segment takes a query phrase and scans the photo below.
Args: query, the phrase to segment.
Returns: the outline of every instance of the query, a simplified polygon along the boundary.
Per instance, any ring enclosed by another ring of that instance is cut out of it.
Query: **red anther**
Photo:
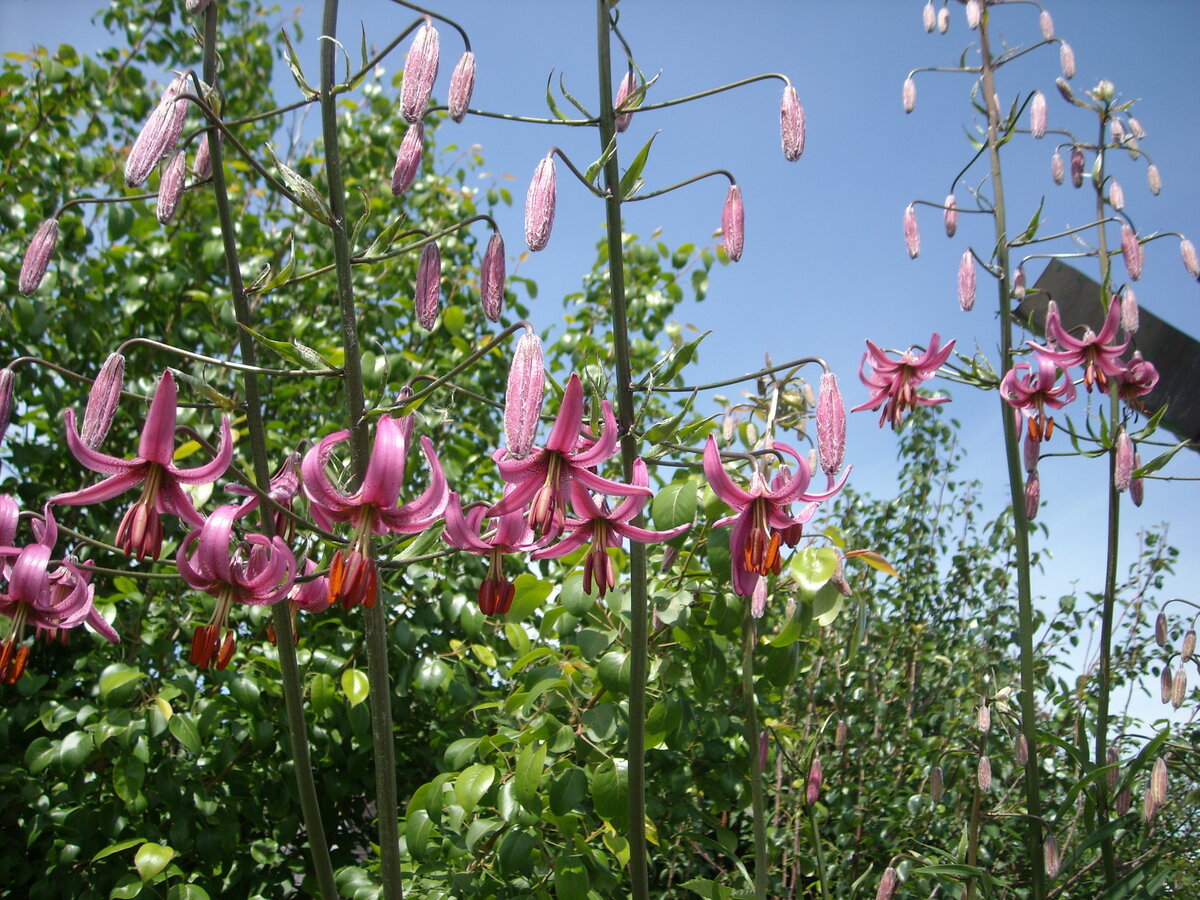
[[[234,630],[230,628],[227,630],[219,651],[217,654],[216,665],[218,670],[222,670],[226,669],[233,656],[236,646],[236,639]],[[213,626],[215,645],[215,638],[216,626]]]
[[[9,668],[4,677],[5,682],[9,685],[13,685],[18,681],[25,670],[30,648],[28,644],[21,644],[17,649],[14,655]]]

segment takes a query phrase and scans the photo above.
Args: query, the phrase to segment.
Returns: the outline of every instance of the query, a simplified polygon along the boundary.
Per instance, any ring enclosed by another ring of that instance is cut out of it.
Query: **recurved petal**
[[[713,490],[722,501],[739,510],[749,505],[756,499],[755,495],[749,493],[734,483],[722,465],[719,452],[714,438],[710,435],[705,445],[703,465],[706,478]]]
[[[146,463],[141,459],[128,460],[111,456],[91,448],[85,444],[76,427],[73,409],[67,409],[64,414],[66,427],[65,432],[69,449],[79,462],[90,470],[104,474],[121,474],[142,467]]]
[[[448,501],[448,484],[435,452],[432,441],[424,435],[421,440],[423,450],[428,460],[431,479],[429,487],[417,498],[409,503],[399,507],[380,509],[380,516],[390,531],[405,534],[413,534],[425,530],[442,516]]]
[[[135,460],[135,467],[112,475],[98,483],[87,488],[58,495],[50,501],[56,505],[78,506],[89,505],[111,499],[140,484],[145,478],[144,464]]]
[[[171,464],[174,451],[174,435],[177,413],[177,388],[171,370],[166,370],[161,377],[144,424],[139,444],[139,458],[155,462],[165,467]]]
[[[334,445],[349,438],[350,433],[347,429],[328,434],[306,453],[301,464],[301,479],[306,494],[313,504],[330,514],[343,513],[354,506],[350,498],[342,494],[332,486],[325,472],[325,467]]]
[[[546,444],[546,449],[565,454],[571,453],[577,445],[583,416],[583,392],[581,380],[578,375],[573,373],[568,380],[558,415]]]
[[[160,511],[169,513],[197,527],[204,525],[204,517],[195,508],[190,498],[175,479],[169,478],[163,478],[157,496],[157,505]]]
[[[590,446],[574,455],[572,461],[576,466],[592,467],[612,457],[617,450],[616,421],[609,400],[603,400],[602,405],[603,427],[596,441]]]
[[[409,446],[406,432],[397,418],[385,415],[378,423],[374,441],[362,486],[356,497],[358,501],[384,508],[395,506],[403,483]]]
[[[193,485],[211,483],[224,474],[231,463],[233,446],[231,431],[227,417],[222,416],[221,425],[221,439],[216,457],[208,463],[189,469],[181,469],[171,464],[165,466],[168,472],[178,483]]]

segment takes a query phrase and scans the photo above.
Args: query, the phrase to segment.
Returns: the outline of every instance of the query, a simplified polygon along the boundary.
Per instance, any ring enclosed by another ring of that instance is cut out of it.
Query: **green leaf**
[[[93,863],[114,854],[129,848],[145,842],[146,838],[138,837],[124,840],[111,844],[97,852],[92,859]]]
[[[535,741],[522,749],[517,762],[514,783],[515,796],[519,803],[531,812],[537,814],[541,812],[542,806],[541,797],[537,790],[544,768],[547,752],[547,745],[541,741]]]
[[[556,896],[562,900],[566,898],[586,898],[591,888],[589,875],[582,859],[578,857],[570,857],[560,856],[554,862],[553,869],[554,875],[553,880]]]
[[[455,779],[454,792],[459,804],[467,815],[473,812],[480,800],[494,782],[496,771],[491,765],[476,764],[467,768]]]
[[[700,344],[712,331],[705,331],[695,339],[678,347],[671,356],[665,369],[660,373],[656,373],[654,384],[670,385],[695,358]]]
[[[622,199],[627,199],[633,196],[640,186],[641,180],[640,176],[646,164],[651,147],[658,133],[657,131],[646,143],[632,161],[621,178],[620,185],[620,195]]]
[[[201,748],[200,735],[191,717],[186,713],[178,712],[169,720],[168,727],[172,735],[193,755],[199,755]]]
[[[451,769],[460,769],[472,757],[480,743],[481,739],[477,737],[469,737],[456,740],[446,749],[443,759],[446,766]]]
[[[167,895],[167,900],[211,900],[210,896],[207,891],[198,885],[185,883],[173,885]]]
[[[1140,478],[1158,471],[1164,467],[1183,447],[1188,446],[1189,441],[1183,441],[1153,459],[1133,472],[1133,477]]]
[[[692,477],[684,480],[672,482],[660,489],[653,499],[651,507],[651,514],[656,530],[668,530],[681,525],[694,522],[698,499],[698,484]]]
[[[113,768],[113,787],[119,798],[128,805],[134,802],[141,791],[146,772],[145,764],[135,757],[125,756],[114,761]]]
[[[107,702],[110,694],[127,684],[136,681],[146,676],[140,670],[118,663],[106,667],[101,677],[99,685],[101,699]]]
[[[812,613],[814,621],[820,626],[825,627],[831,624],[837,619],[843,608],[845,597],[832,583],[826,583],[818,591],[812,602]]]
[[[628,820],[628,762],[623,759],[608,759],[598,766],[593,777],[592,790],[594,808],[597,815],[611,822],[619,830],[623,830]]]
[[[326,225],[332,225],[333,215],[324,196],[316,189],[314,185],[294,170],[284,164],[277,158],[271,145],[267,143],[266,148],[274,163],[284,186],[292,195],[291,199],[316,220]]]
[[[396,554],[395,559],[399,561],[408,561],[428,554],[439,542],[444,529],[444,522],[440,522],[419,534]]]
[[[171,847],[152,842],[145,842],[135,854],[134,865],[143,883],[150,881],[165,869],[175,855],[175,851]]]
[[[551,114],[557,119],[561,121],[565,121],[569,119],[559,108],[553,95],[552,86],[553,72],[552,70],[548,76],[546,88],[546,101]]]
[[[585,118],[589,119],[596,118],[584,107],[582,103],[575,98],[565,87],[565,80],[563,75],[560,71],[560,89],[564,96]]]
[[[559,816],[563,816],[577,808],[587,795],[588,785],[585,770],[576,766],[570,766],[557,776],[550,787],[549,798],[551,812]]]
[[[542,580],[530,573],[523,573],[514,580],[515,593],[511,608],[504,618],[506,622],[513,623],[518,622],[528,617],[532,612],[543,604],[550,595],[553,589],[552,582]]]
[[[794,554],[789,564],[789,571],[801,590],[813,594],[829,581],[837,570],[838,554],[832,547],[804,547]]]
[[[855,550],[844,553],[844,558],[849,559],[860,559],[869,566],[899,579],[899,574],[891,564],[880,554],[872,550]]]
[[[729,900],[732,896],[732,889],[718,884],[714,881],[705,878],[695,877],[681,884],[682,888],[692,891],[705,900]]]
[[[285,60],[297,85],[300,89],[306,101],[311,100],[319,96],[319,92],[308,83],[302,71],[299,60],[285,29],[281,29],[281,35],[286,46]]]
[[[1032,217],[1026,229],[1013,243],[1018,244],[1026,243],[1033,240],[1037,233],[1044,204],[1044,197],[1043,197],[1037,210]]]
[[[524,872],[531,860],[536,841],[533,836],[523,830],[512,830],[506,834],[497,851],[497,862],[500,873],[506,875],[515,875]]]
[[[342,688],[350,703],[351,708],[355,707],[368,698],[370,687],[367,674],[360,670],[352,668],[346,670],[342,673],[341,682]]]
[[[598,176],[601,171],[615,152],[617,144],[615,133],[600,157],[589,165],[585,172],[585,181],[590,184],[596,185]]]
[[[433,832],[433,823],[425,809],[417,809],[407,816],[405,826],[406,847],[408,852],[416,861],[421,862],[428,858],[428,850],[431,836]]]
[[[631,673],[631,659],[628,653],[616,649],[602,655],[597,667],[597,675],[604,688],[615,696],[622,697],[628,694],[630,685]]]

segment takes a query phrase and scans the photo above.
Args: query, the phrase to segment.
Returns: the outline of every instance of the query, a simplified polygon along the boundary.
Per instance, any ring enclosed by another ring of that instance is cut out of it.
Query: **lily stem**
[[[745,726],[751,789],[754,848],[754,900],[768,900],[768,870],[765,797],[760,749],[760,741],[754,673],[754,653],[757,643],[757,632],[748,597],[746,601],[743,622],[742,686]],[[815,821],[812,821],[813,833],[816,838]]]

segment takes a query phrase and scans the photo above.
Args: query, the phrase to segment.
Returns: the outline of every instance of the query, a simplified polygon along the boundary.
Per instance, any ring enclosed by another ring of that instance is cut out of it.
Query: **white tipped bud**
[[[846,411],[836,376],[830,372],[822,373],[816,413],[816,423],[819,454],[822,469],[829,477],[833,477],[841,468],[844,456],[846,433]]]
[[[933,802],[939,803],[944,795],[944,775],[941,766],[934,766],[931,772],[930,781],[930,795]]]
[[[1150,785],[1153,797],[1156,803],[1160,807],[1166,803],[1168,796],[1168,771],[1165,759],[1161,757],[1156,760],[1152,771]]]
[[[1016,740],[1015,753],[1018,764],[1023,768],[1027,767],[1029,760],[1029,756],[1028,743],[1023,733],[1018,735]]]
[[[409,126],[402,139],[398,152],[392,176],[391,187],[393,195],[398,197],[404,194],[412,185],[421,166],[424,144],[422,123],[417,123]]]
[[[1076,70],[1075,57],[1072,49],[1069,44],[1064,41],[1060,45],[1060,65],[1064,77],[1069,80],[1075,76]]]
[[[1181,650],[1181,662],[1186,663],[1190,661],[1195,653],[1197,641],[1197,633],[1194,628],[1190,628],[1185,634],[1183,640]]]
[[[823,784],[823,767],[819,756],[814,756],[811,763],[806,788],[806,799],[808,806],[812,807],[818,802]],[[765,582],[765,578],[759,580]]]
[[[980,757],[977,770],[977,781],[980,791],[986,793],[991,790],[992,782],[992,773],[990,759],[985,755]]]
[[[1113,143],[1120,144],[1124,142],[1126,137],[1124,127],[1119,119],[1113,118],[1110,123],[1111,131],[1111,139]]]
[[[1123,492],[1129,489],[1133,468],[1134,451],[1132,441],[1127,432],[1122,428],[1118,436],[1116,446],[1114,473],[1114,486],[1118,492]]]
[[[1040,479],[1037,470],[1033,469],[1028,475],[1024,493],[1025,509],[1026,517],[1029,521],[1033,521],[1036,517],[1040,504]]]
[[[1051,166],[1051,170],[1052,178],[1055,184],[1059,185],[1063,184],[1065,175],[1064,164],[1061,155],[1056,151],[1052,157]]]
[[[789,83],[785,86],[782,97],[780,111],[780,126],[782,147],[785,158],[789,161],[797,161],[804,151],[806,136],[806,128],[805,115],[794,86]]]
[[[722,212],[722,239],[726,255],[732,261],[736,262],[741,258],[744,247],[744,204],[740,186],[733,184],[728,189]]]
[[[986,734],[991,730],[991,710],[989,706],[985,704],[977,708],[977,716],[976,727],[981,733]]]
[[[910,258],[916,259],[920,252],[920,235],[914,206],[911,202],[904,211],[903,224],[906,247]]]
[[[1135,506],[1140,507],[1144,499],[1144,478],[1136,476],[1131,479],[1130,492],[1130,496]],[[1135,452],[1134,459],[1134,466],[1135,470],[1141,468],[1142,461],[1139,453]]]
[[[889,866],[885,868],[881,877],[876,896],[876,900],[890,900],[894,897],[898,882],[898,874],[896,868]],[[943,7],[942,12],[947,12]]]
[[[1163,704],[1171,703],[1173,681],[1172,671],[1169,666],[1164,665],[1160,672],[1160,699]]]
[[[923,27],[927,33],[932,33],[936,26],[936,10],[932,0],[927,0],[922,12]]]
[[[480,289],[482,309],[486,317],[493,322],[499,321],[503,306],[506,276],[506,262],[504,241],[498,230],[491,235],[486,251],[480,266]]]
[[[1125,285],[1121,291],[1121,326],[1127,334],[1137,333],[1140,322],[1139,307],[1136,294],[1131,286]]]
[[[439,67],[439,34],[428,19],[418,30],[407,55],[401,89],[401,114],[406,121],[411,124],[421,121],[430,98]]]
[[[950,15],[948,7],[943,7],[938,11],[937,22],[937,26],[940,33],[943,34],[947,33],[950,25]]]
[[[1162,187],[1161,176],[1156,165],[1150,164],[1147,170],[1147,178],[1148,186],[1152,194],[1156,196],[1160,194]]]
[[[174,147],[182,131],[187,111],[187,102],[176,99],[187,90],[187,79],[185,75],[177,75],[169,84],[132,146],[125,167],[125,181],[128,186],[135,187],[142,185],[158,162]]]
[[[518,342],[510,368],[507,385],[504,418],[505,439],[510,457],[520,459],[528,455],[532,448],[540,418],[544,396],[545,374],[541,341],[532,329],[527,329]]]
[[[1048,116],[1046,98],[1040,91],[1035,91],[1030,104],[1031,132],[1036,139],[1042,139],[1046,132]]]
[[[436,323],[440,305],[441,262],[440,251],[436,242],[430,242],[424,246],[418,268],[414,299],[418,321],[422,328],[427,331],[432,331]]]
[[[1109,185],[1109,193],[1108,197],[1109,203],[1115,211],[1119,211],[1123,210],[1125,204],[1123,190],[1119,182],[1115,179],[1111,179]]]
[[[1135,281],[1140,279],[1143,269],[1143,253],[1141,245],[1135,233],[1130,225],[1124,224],[1121,229],[1121,236],[1122,254],[1130,280]]]
[[[905,80],[903,84],[902,95],[903,108],[906,113],[910,113],[914,111],[916,100],[916,88],[915,81],[910,74]]]
[[[1196,278],[1200,278],[1200,260],[1197,256],[1197,250],[1191,241],[1185,237],[1180,240],[1180,252],[1182,260],[1186,270],[1191,277]]]
[[[1012,289],[1013,296],[1019,300],[1023,300],[1026,293],[1026,274],[1023,266],[1019,266],[1016,270],[1014,274]]]
[[[1044,841],[1043,849],[1044,861],[1044,868],[1048,878],[1053,879],[1056,877],[1060,869],[1061,862],[1060,853],[1057,841],[1053,833],[1048,832]]]
[[[952,238],[956,234],[958,222],[958,208],[954,194],[949,194],[946,199],[944,205],[944,225],[947,236]]]
[[[1172,681],[1172,686],[1170,694],[1170,701],[1173,708],[1178,709],[1183,705],[1187,692],[1187,677],[1185,665],[1181,664],[1174,674]]]
[[[964,253],[961,259],[958,274],[958,289],[960,306],[963,311],[969,311],[973,308],[976,297],[977,281],[974,256],[969,248]]]
[[[527,243],[531,251],[536,252],[545,248],[550,237],[556,209],[556,169],[552,155],[547,155],[538,164],[528,190],[525,215],[525,231]]]
[[[972,30],[978,29],[980,25],[982,16],[982,5],[981,0],[968,0],[965,11],[968,26]]]
[[[1085,160],[1083,150],[1078,146],[1074,146],[1071,151],[1070,158],[1070,169],[1072,185],[1076,188],[1080,188],[1082,184],[1085,167]]]
[[[1048,41],[1054,39],[1055,35],[1054,23],[1050,13],[1046,10],[1042,10],[1039,17],[1039,23],[1043,39]]]
[[[476,74],[476,58],[474,52],[467,50],[461,56],[452,74],[448,98],[448,112],[453,121],[461,122],[467,113],[475,84]]]
[[[200,139],[192,167],[192,172],[196,179],[203,180],[209,178],[212,173],[212,164],[211,149],[209,141],[209,135],[207,131]],[[221,139],[220,132],[217,132],[217,141]]]

